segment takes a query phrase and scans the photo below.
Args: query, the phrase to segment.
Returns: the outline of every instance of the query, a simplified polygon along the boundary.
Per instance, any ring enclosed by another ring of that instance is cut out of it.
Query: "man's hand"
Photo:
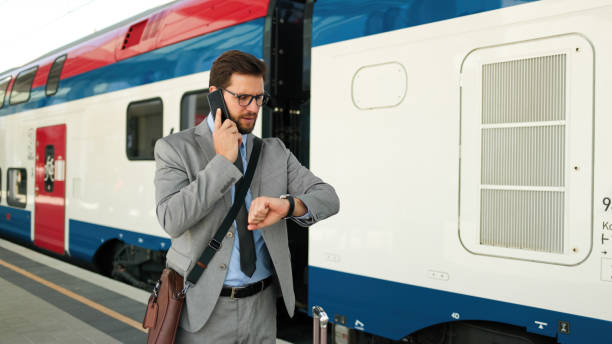
[[[248,230],[254,230],[269,226],[276,223],[286,216],[289,210],[289,201],[285,199],[276,198],[261,196],[263,197],[258,197],[252,201],[248,214]],[[306,213],[306,208],[303,202],[297,198],[294,198],[295,206],[292,216],[300,217]]]
[[[215,129],[213,133],[213,140],[215,151],[218,154],[223,156],[233,163],[236,161],[239,147],[242,142],[242,137],[238,131],[236,124],[232,120],[228,119],[221,123],[221,109],[218,108],[215,117]]]

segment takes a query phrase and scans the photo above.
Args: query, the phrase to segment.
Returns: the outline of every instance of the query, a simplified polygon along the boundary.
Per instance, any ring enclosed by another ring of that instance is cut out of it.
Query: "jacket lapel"
[[[195,138],[200,147],[203,152],[207,162],[211,160],[216,155],[212,138],[212,134],[208,126],[206,119],[205,118],[195,129]]]
[[[260,195],[261,177],[261,167],[259,163],[258,163],[257,167],[254,173],[252,183],[251,181],[250,189],[253,200]],[[254,134],[248,134],[247,139],[247,163],[249,160],[253,149],[254,141]],[[259,160],[260,161],[262,160],[263,150],[263,145],[260,153]]]

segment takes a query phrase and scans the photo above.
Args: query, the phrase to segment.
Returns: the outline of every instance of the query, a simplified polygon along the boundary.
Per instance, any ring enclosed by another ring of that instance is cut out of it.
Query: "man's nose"
[[[251,103],[247,106],[247,108],[249,111],[257,113],[259,110],[260,106],[258,106],[255,99],[252,99]]]

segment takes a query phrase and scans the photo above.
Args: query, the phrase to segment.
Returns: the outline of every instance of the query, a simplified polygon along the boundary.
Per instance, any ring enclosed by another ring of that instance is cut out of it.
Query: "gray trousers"
[[[228,297],[219,297],[212,314],[201,330],[194,333],[187,332],[179,326],[176,337],[176,343],[223,344],[247,344],[276,343],[276,295],[273,284],[261,292],[249,297],[238,299],[232,299]]]

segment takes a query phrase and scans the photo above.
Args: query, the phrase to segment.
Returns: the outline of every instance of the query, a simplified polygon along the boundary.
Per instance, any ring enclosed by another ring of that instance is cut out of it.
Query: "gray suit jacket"
[[[205,120],[198,126],[160,139],[156,142],[155,149],[156,168],[155,185],[158,222],[173,240],[167,255],[167,265],[184,276],[188,275],[231,207],[231,188],[242,176],[241,171],[225,158],[215,153],[211,132]],[[250,188],[253,199],[259,196],[277,197],[289,193],[303,201],[312,215],[311,225],[338,212],[339,200],[334,189],[306,169],[284,145],[279,138],[265,138],[258,165]],[[233,234],[224,238],[221,246],[196,284],[188,290],[180,326],[191,333],[200,330],[208,319],[217,301],[225,278],[233,244],[234,225],[228,230]],[[295,304],[286,221],[282,221],[261,230],[272,261],[288,313],[293,316]],[[247,162],[253,146],[253,135],[249,133],[247,141]]]

